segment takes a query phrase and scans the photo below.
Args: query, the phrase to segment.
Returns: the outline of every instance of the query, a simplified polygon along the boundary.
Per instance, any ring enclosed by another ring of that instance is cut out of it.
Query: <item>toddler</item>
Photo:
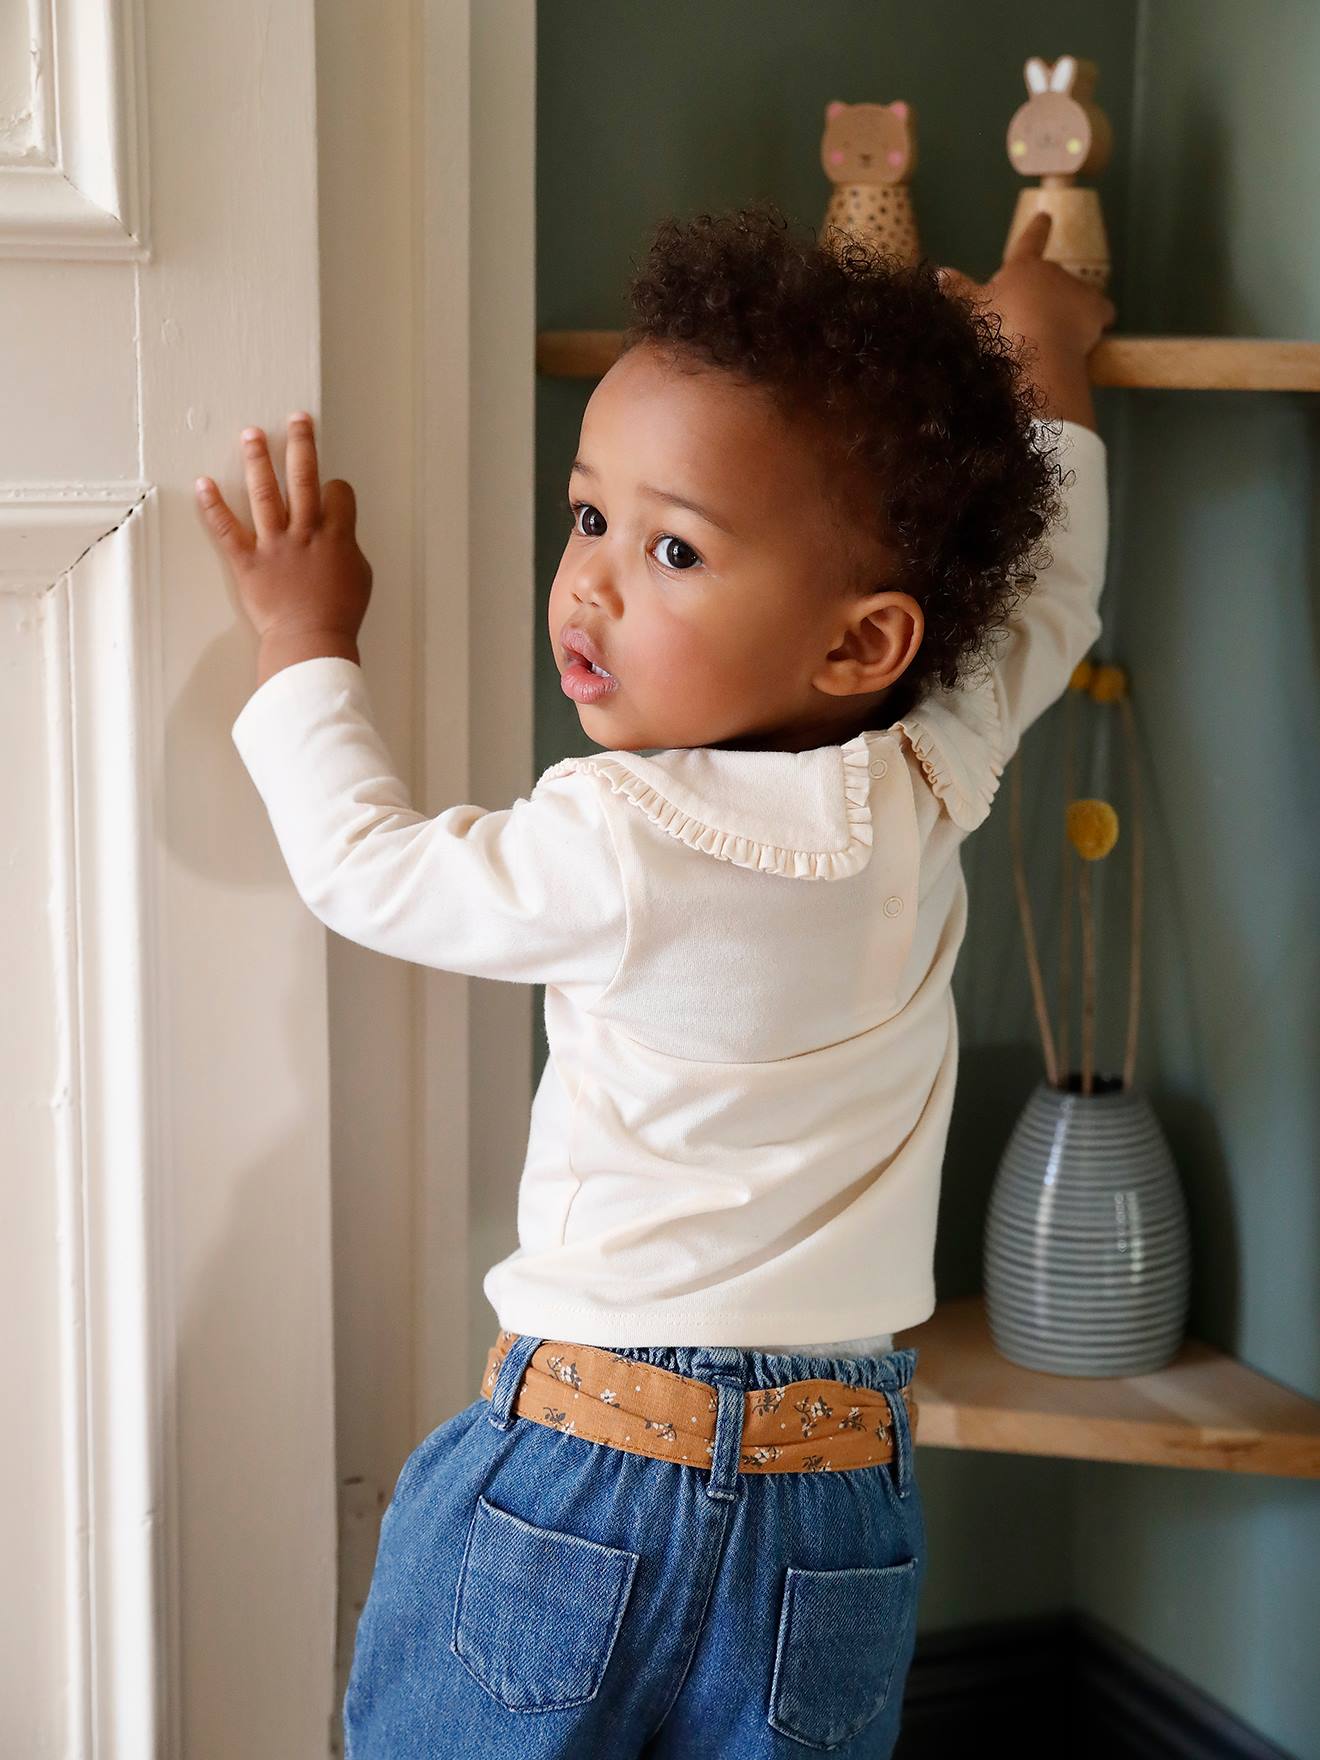
[[[431,1753],[526,1760],[794,1756],[818,1749],[874,1760],[893,1752],[925,1564],[925,1528],[912,1457],[916,1350],[892,1342],[935,1309],[932,1247],[958,1051],[950,979],[966,921],[960,843],[987,816],[1004,764],[1096,638],[1107,541],[1106,451],[1096,431],[1085,358],[1115,313],[1106,297],[1042,257],[1049,217],[1038,216],[985,287],[925,262],[908,269],[860,244],[797,238],[776,208],[661,223],[633,281],[623,352],[591,394],[567,484],[570,527],[548,601],[548,640],[594,753],[553,763],[512,807],[415,811],[376,730],[356,642],[372,586],[346,482],[319,483],[310,419],[289,418],[286,508],[260,429],[244,431],[253,532],[199,479],[202,514],[259,637],[258,685],[232,728],[301,897],[336,932],[395,957],[474,976],[544,984],[548,1060],[534,1100],[518,1205],[518,1248],[485,1275],[498,1326],[479,1397],[423,1440],[406,1461],[386,1512],[343,1710],[349,1760]]]

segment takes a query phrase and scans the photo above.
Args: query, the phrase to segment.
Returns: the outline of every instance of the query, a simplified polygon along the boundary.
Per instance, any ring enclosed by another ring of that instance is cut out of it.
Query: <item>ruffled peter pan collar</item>
[[[969,691],[956,714],[936,694],[888,729],[864,730],[843,743],[798,752],[725,750],[707,747],[671,748],[646,756],[619,749],[563,759],[542,773],[540,782],[577,770],[592,770],[661,829],[695,849],[743,867],[793,878],[837,880],[860,872],[869,861],[873,843],[872,792],[876,780],[903,768],[902,741],[914,752],[933,791],[954,822],[967,832],[983,822],[997,789],[1001,766],[990,758],[991,742],[975,734],[993,735],[994,706]]]
[[[954,823],[967,833],[977,828],[989,813],[1003,769],[1001,726],[993,683],[987,678],[978,687],[930,692],[913,712],[894,724],[894,731],[902,733],[922,766],[929,785]]]

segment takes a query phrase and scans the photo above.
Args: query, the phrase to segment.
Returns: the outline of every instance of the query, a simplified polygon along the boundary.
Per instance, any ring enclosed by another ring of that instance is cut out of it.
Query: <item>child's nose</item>
[[[591,603],[613,610],[619,603],[619,593],[614,573],[605,558],[598,553],[581,565],[573,588],[576,598],[585,603]]]

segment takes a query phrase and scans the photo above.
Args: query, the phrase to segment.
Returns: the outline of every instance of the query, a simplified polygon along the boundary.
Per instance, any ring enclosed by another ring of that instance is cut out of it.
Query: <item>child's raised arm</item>
[[[320,489],[310,417],[298,415],[289,423],[287,508],[260,428],[244,432],[246,483],[255,521],[252,531],[235,517],[210,478],[198,479],[197,495],[209,534],[229,571],[242,609],[259,634],[258,685],[234,722],[231,735],[264,801],[295,887],[313,914],[343,937],[392,956],[457,973],[515,981],[606,986],[619,965],[628,935],[623,876],[602,806],[602,781],[576,770],[542,781],[507,809],[457,803],[431,818],[414,809],[376,727],[356,643],[371,592],[371,569],[355,540],[355,502],[350,484],[336,478]]]
[[[1040,213],[1019,237],[997,274],[982,288],[954,270],[940,271],[947,288],[999,312],[1004,336],[1019,338],[1025,372],[1043,393],[1044,413],[1032,424],[1036,444],[1047,448],[1057,443],[1064,511],[1045,539],[1053,559],[1014,608],[998,638],[992,674],[967,694],[990,693],[989,712],[974,716],[978,731],[993,726],[996,763],[1001,766],[1011,757],[1027,727],[1065,691],[1072,672],[1101,631],[1097,605],[1103,586],[1108,543],[1108,501],[1105,445],[1097,431],[1086,358],[1116,314],[1106,295],[1041,256],[1051,217]]]
[[[233,726],[233,738],[266,806],[290,875],[303,902],[327,927],[362,946],[418,964],[491,979],[605,988],[620,963],[627,931],[624,883],[602,801],[608,786],[593,774],[575,770],[540,782],[506,809],[455,803],[431,818],[414,809],[376,728],[363,671],[349,658],[321,655],[277,670],[248,700]]]

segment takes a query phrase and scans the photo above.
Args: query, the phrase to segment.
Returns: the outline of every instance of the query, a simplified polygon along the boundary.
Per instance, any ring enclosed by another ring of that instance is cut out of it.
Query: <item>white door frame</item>
[[[365,9],[358,0],[317,0],[325,469],[354,482],[361,538],[376,581],[360,649],[380,728],[420,810],[435,813],[458,801],[505,807],[534,784],[533,657],[538,628],[533,561],[535,384],[535,0],[398,0]],[[516,1245],[516,1194],[526,1147],[532,1088],[534,990],[395,962],[330,936],[329,956],[340,1584],[337,1687],[341,1694],[376,1553],[380,1517],[406,1455],[429,1431],[476,1396],[495,1320],[480,1286],[486,1268]]]
[[[421,781],[435,810],[459,800],[503,807],[534,785],[534,652],[539,633],[534,568],[535,317],[535,0],[422,0],[426,28],[422,60],[422,343],[419,370],[424,387],[418,485],[424,598]],[[505,1254],[528,1133],[533,1053],[531,988],[427,973],[424,984],[423,1112],[417,1173],[415,1422],[419,1436],[475,1397],[496,1322],[480,1286],[487,1265]]]

